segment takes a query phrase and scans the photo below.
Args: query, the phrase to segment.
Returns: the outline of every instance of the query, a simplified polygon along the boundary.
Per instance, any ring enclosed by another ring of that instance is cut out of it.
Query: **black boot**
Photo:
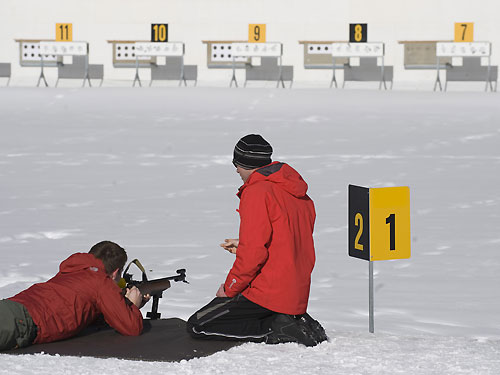
[[[315,338],[316,343],[320,343],[328,340],[328,337],[324,329],[319,322],[314,319],[307,313],[306,313],[300,316],[300,318],[301,322],[309,327],[313,334],[314,340]]]
[[[292,342],[296,342],[308,346],[314,346],[318,343],[315,339],[312,331],[307,324],[304,324],[301,320],[300,316],[289,315],[285,314],[277,314],[271,325],[272,330],[268,335],[266,339],[266,344],[274,344]]]

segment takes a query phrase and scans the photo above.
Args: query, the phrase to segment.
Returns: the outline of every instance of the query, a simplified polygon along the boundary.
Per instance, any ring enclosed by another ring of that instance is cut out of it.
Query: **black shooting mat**
[[[143,333],[139,336],[124,336],[108,327],[89,327],[77,336],[66,340],[49,343],[33,345],[28,347],[4,352],[6,354],[30,354],[41,353],[65,356],[85,356],[104,358],[114,358],[134,360],[159,361],[166,361],[171,362],[185,360],[200,357],[208,356],[220,351],[224,351],[241,344],[241,342],[208,340],[197,340],[190,337],[186,331],[186,322],[178,318],[153,320],[145,319]]]

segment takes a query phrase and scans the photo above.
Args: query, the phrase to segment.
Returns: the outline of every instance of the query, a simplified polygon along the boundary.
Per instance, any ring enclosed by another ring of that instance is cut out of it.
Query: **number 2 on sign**
[[[355,215],[355,226],[359,227],[359,229],[355,238],[355,243],[354,247],[356,250],[360,250],[363,251],[363,244],[360,244],[359,241],[363,232],[363,218],[360,212]]]

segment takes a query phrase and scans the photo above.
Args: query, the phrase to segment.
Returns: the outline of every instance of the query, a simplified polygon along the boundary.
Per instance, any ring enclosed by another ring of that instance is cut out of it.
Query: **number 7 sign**
[[[411,254],[410,215],[410,196],[408,187],[368,188],[353,185],[349,185],[349,212],[348,216],[349,248],[349,256],[371,261],[410,258]]]

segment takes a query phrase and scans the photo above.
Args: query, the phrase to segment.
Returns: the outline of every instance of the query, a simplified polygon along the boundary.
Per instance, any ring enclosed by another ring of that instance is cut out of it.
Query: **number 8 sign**
[[[368,188],[353,185],[349,185],[349,212],[348,216],[349,248],[349,256],[371,261],[411,258],[410,220],[410,196],[408,187]]]
[[[367,38],[368,26],[365,22],[365,24],[356,23],[358,24],[350,24],[349,27],[349,42],[352,43],[363,43],[367,42]]]

